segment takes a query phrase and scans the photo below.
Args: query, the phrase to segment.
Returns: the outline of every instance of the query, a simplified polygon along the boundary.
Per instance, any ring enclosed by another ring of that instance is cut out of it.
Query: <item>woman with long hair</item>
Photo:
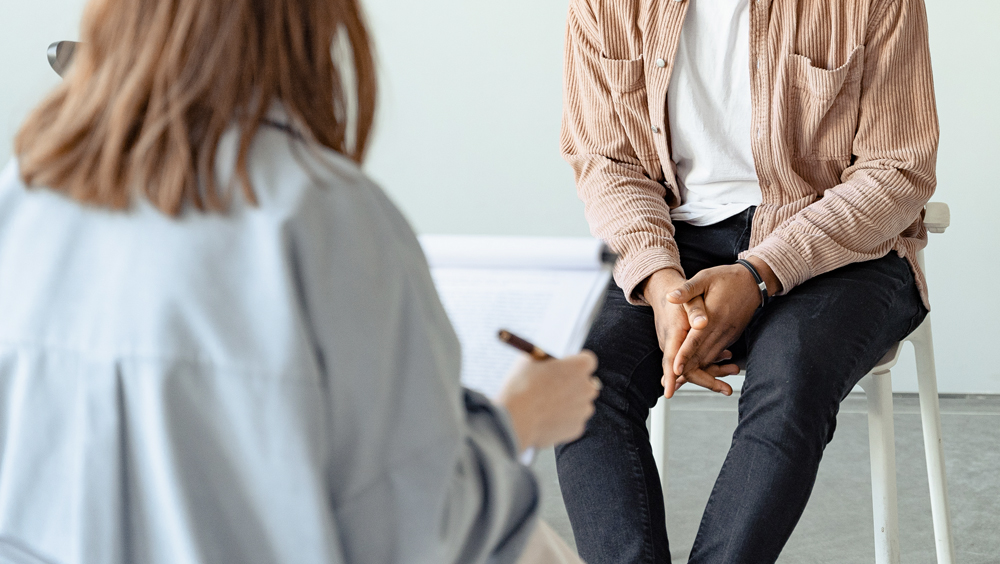
[[[496,404],[459,386],[460,351],[413,232],[392,204],[360,171],[375,113],[375,73],[369,40],[356,0],[91,0],[85,11],[81,44],[67,78],[26,120],[16,140],[16,157],[0,174],[0,561],[57,563],[344,562],[509,562],[515,560],[533,529],[539,494],[531,472],[516,461],[517,451],[573,439],[581,433],[597,394],[593,355],[519,364]]]

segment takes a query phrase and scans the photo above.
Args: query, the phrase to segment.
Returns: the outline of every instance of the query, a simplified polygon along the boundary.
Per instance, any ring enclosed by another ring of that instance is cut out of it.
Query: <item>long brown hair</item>
[[[220,189],[215,180],[216,150],[223,133],[235,124],[241,137],[235,173],[248,200],[256,202],[248,176],[247,158],[253,137],[275,101],[279,101],[309,138],[360,163],[364,156],[374,115],[376,80],[370,41],[356,0],[90,0],[83,18],[81,44],[66,80],[37,107],[23,125],[14,143],[22,177],[27,185],[50,187],[84,203],[119,209],[128,207],[135,193],[142,193],[164,213],[176,216],[187,203],[201,210],[223,211],[229,188]],[[347,46],[339,58],[334,45]]]

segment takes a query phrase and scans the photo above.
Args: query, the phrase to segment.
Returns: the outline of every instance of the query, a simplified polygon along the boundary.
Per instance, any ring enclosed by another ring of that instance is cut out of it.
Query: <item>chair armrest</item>
[[[942,202],[931,202],[926,205],[923,221],[928,231],[932,233],[944,233],[946,229],[950,224],[950,210],[947,204]]]

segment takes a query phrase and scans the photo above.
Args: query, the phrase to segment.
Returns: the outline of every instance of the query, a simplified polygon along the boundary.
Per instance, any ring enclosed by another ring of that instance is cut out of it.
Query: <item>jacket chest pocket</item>
[[[633,59],[612,59],[601,57],[600,62],[611,97],[614,109],[625,132],[637,156],[644,162],[658,159],[657,151],[652,139],[643,58]]]
[[[845,64],[833,70],[829,70],[813,66],[811,60],[800,55],[792,54],[786,60],[785,134],[794,158],[812,161],[838,161],[845,167],[849,164],[858,121],[861,87],[864,68],[864,46],[858,46],[853,50]]]

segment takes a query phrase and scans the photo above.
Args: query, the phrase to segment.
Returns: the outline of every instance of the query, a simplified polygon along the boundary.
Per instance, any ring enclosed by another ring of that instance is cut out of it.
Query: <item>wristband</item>
[[[761,296],[761,303],[759,307],[762,308],[768,303],[769,297],[766,284],[755,267],[748,261],[744,259],[739,259],[735,262],[743,266],[749,270],[756,282]]]

